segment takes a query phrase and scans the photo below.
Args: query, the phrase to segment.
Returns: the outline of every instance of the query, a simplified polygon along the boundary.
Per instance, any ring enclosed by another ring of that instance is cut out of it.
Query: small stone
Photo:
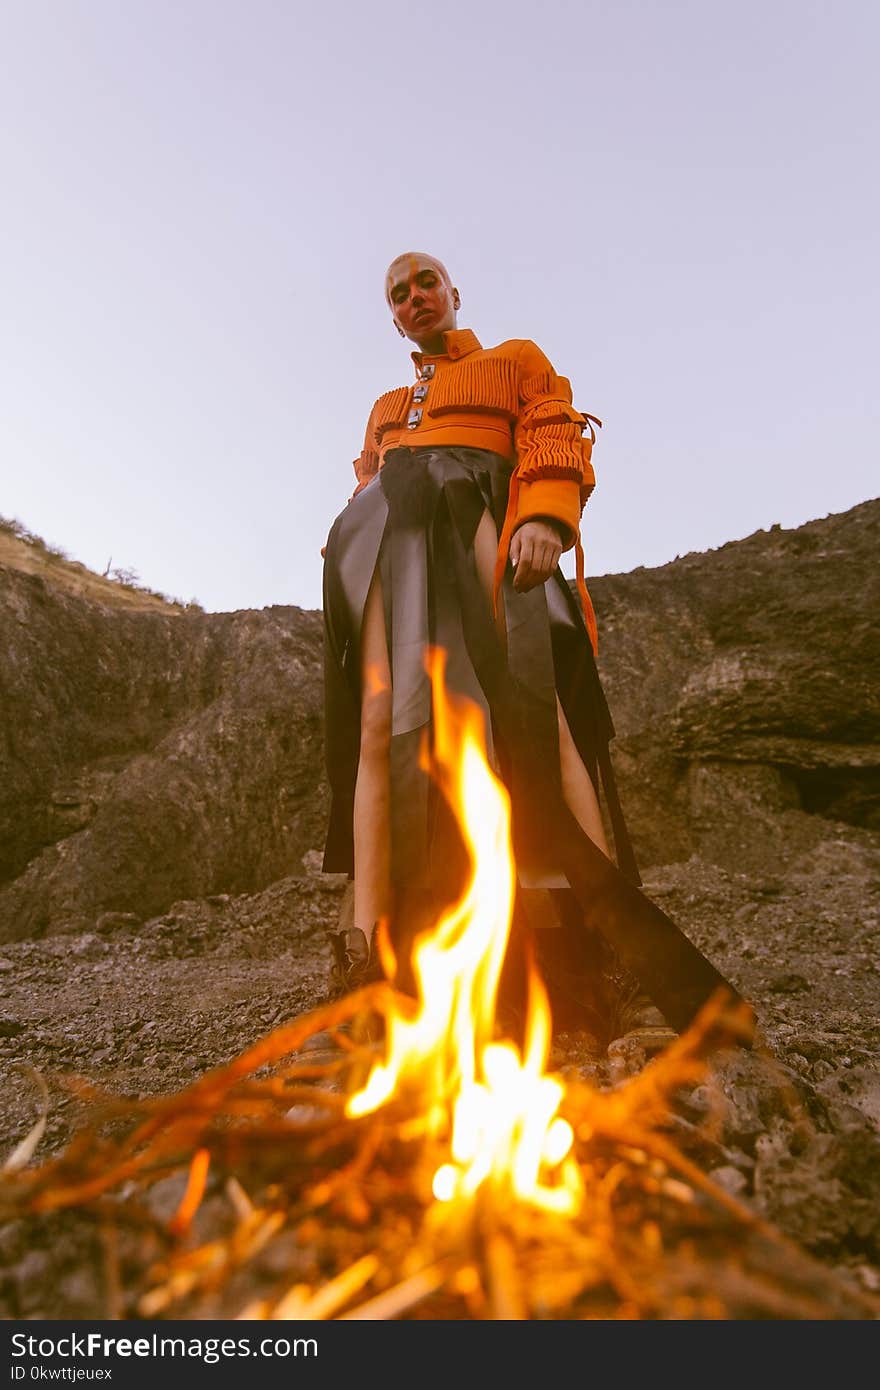
[[[809,984],[801,975],[793,972],[783,972],[772,977],[768,983],[769,990],[774,993],[791,994],[799,993],[809,990]]]
[[[14,969],[14,963],[5,958],[0,958],[0,972],[6,972]]]
[[[9,1267],[14,1259],[27,1243],[27,1228],[24,1221],[15,1221],[0,1227],[0,1259],[5,1267]]]
[[[161,1222],[168,1222],[177,1210],[186,1189],[187,1177],[186,1173],[175,1173],[154,1183],[146,1196],[146,1203],[153,1215]]]
[[[318,1105],[312,1105],[301,1102],[286,1110],[284,1118],[296,1124],[303,1124],[322,1119],[326,1114],[326,1109]]]
[[[880,1292],[880,1270],[873,1266],[864,1264],[855,1267],[854,1271],[863,1287],[868,1291],[875,1294]]]
[[[739,1196],[747,1189],[748,1181],[745,1175],[736,1167],[732,1165],[722,1165],[710,1171],[709,1176],[716,1184],[732,1196]]]
[[[84,1310],[89,1309],[94,1317],[100,1317],[100,1289],[93,1270],[82,1268],[70,1272],[61,1279],[58,1289],[65,1307],[73,1305]]]
[[[49,1267],[49,1257],[46,1252],[39,1250],[29,1250],[18,1263],[15,1273],[16,1282],[23,1288],[42,1283]]]
[[[121,930],[134,926],[140,925],[141,919],[135,912],[107,911],[98,916],[95,926],[96,931],[103,933]]]
[[[289,1283],[292,1274],[305,1257],[305,1253],[300,1246],[295,1234],[291,1232],[283,1232],[260,1252],[260,1268],[267,1273],[286,1277]]]
[[[754,1159],[748,1154],[739,1148],[733,1147],[726,1150],[726,1155],[731,1165],[747,1173],[751,1172],[755,1167]]]
[[[101,949],[106,949],[104,943],[99,943],[97,938],[92,932],[88,932],[81,935],[75,940],[70,942],[68,949],[71,955],[85,955],[96,946],[100,946]]]
[[[620,1084],[626,1077],[635,1075],[643,1069],[647,1062],[647,1054],[635,1038],[629,1039],[625,1037],[612,1041],[607,1048],[608,1063],[612,1084]]]
[[[92,921],[81,915],[57,919],[52,922],[51,930],[54,935],[77,935],[90,930],[92,926]]]
[[[781,895],[785,890],[785,886],[782,881],[775,879],[770,879],[759,882],[755,886],[755,890],[759,895],[769,897]]]

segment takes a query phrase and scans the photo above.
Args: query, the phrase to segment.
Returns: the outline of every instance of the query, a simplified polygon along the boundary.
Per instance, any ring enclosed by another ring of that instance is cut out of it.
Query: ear
[[[457,288],[453,288],[452,297],[453,306],[456,311],[460,309],[461,305],[461,300],[459,292]]]
[[[395,326],[399,335],[403,338],[407,335],[404,330],[399,324],[395,323]]]

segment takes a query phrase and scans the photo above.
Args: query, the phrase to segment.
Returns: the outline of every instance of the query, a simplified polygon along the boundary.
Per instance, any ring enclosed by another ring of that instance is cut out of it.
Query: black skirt
[[[392,680],[391,787],[392,937],[401,947],[460,892],[467,866],[459,831],[433,781],[419,766],[419,747],[432,722],[431,685],[423,660],[428,643],[446,649],[446,686],[474,701],[484,713],[489,759],[511,794],[513,844],[520,890],[532,904],[560,890],[577,898],[585,928],[601,931],[677,1027],[688,1021],[722,979],[669,919],[639,891],[638,871],[618,798],[609,751],[614,730],[580,607],[560,569],[544,584],[521,594],[513,588],[513,566],[507,565],[500,592],[508,640],[504,650],[476,569],[473,539],[486,509],[500,532],[507,506],[511,462],[492,452],[468,448],[390,450],[380,471],[335,520],[326,545],[324,579],[326,758],[332,802],[323,869],[353,875],[353,808],[360,735],[360,640],[367,593],[377,567],[381,578]],[[568,811],[562,792],[556,699],[557,693],[579,753],[603,802],[614,840],[616,866],[599,851]]]

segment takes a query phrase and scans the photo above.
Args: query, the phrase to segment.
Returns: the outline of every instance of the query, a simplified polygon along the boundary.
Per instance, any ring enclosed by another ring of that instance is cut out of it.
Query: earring
[[[400,326],[396,324],[395,326],[399,335],[402,339],[406,336],[405,332]]]

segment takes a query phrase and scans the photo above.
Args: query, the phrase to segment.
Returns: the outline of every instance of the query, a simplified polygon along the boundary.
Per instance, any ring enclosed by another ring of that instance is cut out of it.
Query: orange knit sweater
[[[359,491],[377,474],[388,451],[398,447],[467,447],[487,449],[516,461],[511,478],[509,503],[500,539],[495,578],[496,601],[514,530],[528,519],[551,518],[564,526],[563,549],[575,546],[578,588],[594,651],[597,645],[595,617],[584,581],[579,526],[582,509],[595,484],[591,458],[595,419],[574,409],[568,379],[558,376],[543,352],[531,340],[510,340],[485,350],[470,329],[446,331],[444,354],[411,353],[417,374],[414,385],[390,390],[377,400],[369,417],[362,452],[354,462]]]

